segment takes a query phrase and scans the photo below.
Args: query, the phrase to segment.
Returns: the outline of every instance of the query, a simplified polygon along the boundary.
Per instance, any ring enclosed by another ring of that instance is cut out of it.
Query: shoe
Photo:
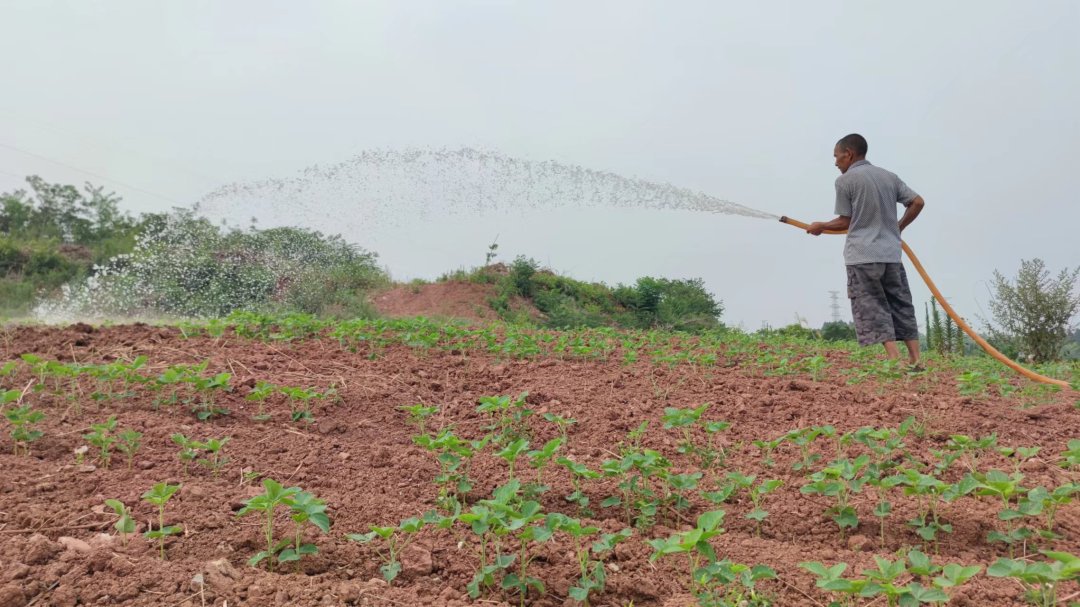
[[[920,362],[915,364],[909,364],[906,370],[907,373],[911,375],[922,373],[926,371],[926,369]]]

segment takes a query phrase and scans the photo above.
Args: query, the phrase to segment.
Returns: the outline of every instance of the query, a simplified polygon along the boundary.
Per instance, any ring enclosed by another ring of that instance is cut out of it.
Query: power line
[[[57,160],[7,144],[0,142],[0,146],[8,149],[34,157],[102,180],[108,181],[126,188],[170,202],[178,206],[185,206],[184,203],[164,195],[153,192],[100,174],[85,170]]]

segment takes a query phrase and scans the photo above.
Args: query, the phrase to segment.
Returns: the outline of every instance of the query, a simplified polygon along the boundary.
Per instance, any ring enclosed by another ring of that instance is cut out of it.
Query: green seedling
[[[789,432],[785,437],[787,441],[797,446],[800,452],[800,460],[792,464],[792,470],[798,471],[809,470],[820,459],[820,455],[815,453],[810,453],[810,447],[822,432],[819,428],[801,428]]]
[[[966,435],[952,435],[946,445],[946,450],[951,451],[964,460],[964,464],[970,474],[979,471],[979,461],[982,455],[997,448],[997,437],[995,432],[978,440]],[[942,460],[946,462],[945,467],[947,468],[952,459],[943,456]]]
[[[634,532],[628,528],[613,534],[602,534],[600,539],[593,543],[588,550],[582,544],[583,539],[599,531],[596,527],[583,527],[578,520],[569,519],[557,528],[573,538],[578,561],[580,574],[577,584],[569,589],[568,596],[588,607],[590,594],[603,592],[606,582],[606,573],[603,562],[598,558],[603,554],[613,551],[616,545],[630,538]]]
[[[111,459],[113,445],[117,442],[117,438],[111,433],[115,430],[117,424],[116,415],[109,417],[105,422],[90,425],[92,432],[83,436],[91,445],[98,448],[99,452],[99,460],[102,464],[104,468],[108,469]]]
[[[727,430],[731,427],[731,422],[718,421],[704,421],[703,428],[707,436],[706,445],[698,449],[702,467],[709,469],[715,466],[723,466],[726,460],[727,454],[725,449],[717,445],[717,442],[720,432]]]
[[[1059,455],[1059,466],[1067,470],[1073,470],[1080,469],[1080,439],[1073,439],[1068,441],[1066,450]]]
[[[244,399],[258,403],[258,411],[252,416],[252,420],[260,422],[269,420],[273,417],[265,411],[265,403],[277,390],[277,386],[271,383],[264,381],[258,381],[254,387]]]
[[[31,443],[38,440],[44,435],[43,431],[34,429],[35,425],[44,420],[45,416],[41,411],[34,410],[28,404],[4,410],[4,416],[12,426],[11,435],[14,442],[13,453],[18,456],[21,447],[24,455],[29,456]]]
[[[882,487],[891,487],[902,486],[905,494],[917,496],[922,502],[922,509],[919,515],[908,523],[924,541],[934,541],[936,546],[938,532],[952,533],[953,529],[951,524],[943,523],[939,517],[938,506],[941,501],[952,501],[972,492],[978,484],[969,474],[956,484],[945,483],[938,478],[912,469],[902,468],[895,474],[880,481]]]
[[[724,510],[715,510],[703,513],[698,517],[696,527],[688,531],[674,534],[665,539],[655,539],[646,541],[654,550],[649,560],[653,562],[660,558],[670,555],[679,554],[687,555],[690,581],[688,588],[691,594],[697,594],[699,583],[698,571],[703,557],[709,562],[717,562],[716,554],[709,540],[725,531],[721,526],[725,515]]]
[[[179,459],[184,463],[186,473],[190,474],[190,466],[191,462],[195,461],[199,454],[199,452],[203,447],[202,443],[188,438],[184,435],[180,433],[175,433],[171,436],[171,440],[181,448],[178,454]]]
[[[667,486],[668,492],[664,500],[677,510],[686,510],[692,505],[687,497],[687,493],[696,490],[703,475],[701,471],[691,473],[673,474],[664,475],[663,480],[667,480]]]
[[[835,505],[830,508],[828,512],[839,527],[843,536],[846,529],[857,527],[859,521],[855,510],[850,504],[851,497],[860,492],[867,479],[863,472],[871,460],[868,455],[864,454],[852,460],[846,458],[834,461],[818,472],[809,477],[811,482],[801,487],[800,492],[804,494],[819,495],[835,498]]]
[[[302,537],[306,522],[313,525],[323,533],[329,533],[330,525],[330,520],[326,512],[327,507],[324,501],[317,498],[311,493],[300,491],[292,496],[289,505],[291,512],[291,518],[294,524],[294,533],[292,545],[279,551],[276,558],[279,563],[290,562],[298,562],[303,556],[318,553],[317,545],[302,543]]]
[[[786,435],[770,440],[756,440],[752,441],[752,445],[759,448],[762,452],[764,465],[768,467],[773,467],[775,463],[772,457],[773,452],[787,439]]]
[[[749,495],[754,506],[753,510],[745,515],[747,518],[755,521],[755,531],[756,535],[760,536],[761,530],[761,522],[770,514],[763,507],[764,497],[782,486],[783,482],[778,479],[768,479],[763,481],[755,486],[749,487]]]
[[[1040,447],[999,447],[998,452],[1003,456],[1012,460],[1014,465],[1014,473],[1019,473],[1022,466],[1025,462],[1035,457],[1041,449]]]
[[[292,387],[288,386],[282,386],[278,390],[288,398],[291,412],[290,416],[292,421],[296,422],[301,421],[305,421],[309,423],[314,422],[314,418],[312,410],[312,403],[317,399],[324,398],[326,395],[311,388]]]
[[[1040,607],[1052,607],[1058,605],[1058,592],[1060,584],[1067,581],[1080,579],[1080,557],[1064,552],[1040,551],[1051,561],[1029,562],[1000,558],[987,569],[987,576],[1017,579],[1027,592],[1028,599]]]
[[[628,432],[627,437],[625,442],[620,442],[619,447],[619,453],[624,456],[628,453],[640,451],[641,447],[641,441],[647,432],[649,425],[649,421],[645,420],[639,424],[636,428]]]
[[[610,496],[601,502],[602,507],[623,506],[627,524],[633,524],[642,529],[650,527],[654,524],[660,502],[653,485],[654,480],[667,478],[671,462],[656,451],[647,449],[639,452],[630,452],[617,460],[607,460],[602,463],[601,469],[605,475],[619,478],[618,487],[621,496]]]
[[[302,491],[299,487],[293,487],[285,488],[272,479],[264,478],[263,482],[264,492],[247,500],[242,508],[237,512],[237,516],[242,516],[253,512],[261,514],[263,518],[263,532],[266,543],[266,550],[258,552],[247,561],[250,566],[256,566],[263,560],[267,561],[269,570],[273,571],[274,562],[279,559],[279,553],[291,544],[288,539],[276,542],[274,538],[274,517],[276,509],[280,506],[291,509],[295,502],[294,497]]]
[[[132,429],[129,429],[122,432],[118,435],[117,449],[126,456],[128,470],[130,471],[133,466],[133,460],[140,447],[141,443],[142,434]]]
[[[200,395],[190,409],[199,421],[205,421],[230,414],[229,410],[216,404],[212,394],[216,390],[231,391],[229,383],[232,374],[226,373],[220,373],[208,378],[196,377],[190,381]]]
[[[481,500],[468,511],[459,515],[459,520],[469,525],[474,534],[480,537],[479,565],[470,583],[466,587],[471,598],[478,598],[483,590],[494,586],[500,574],[505,582],[509,569],[516,557],[512,554],[501,553],[502,539],[512,533],[541,518],[539,502],[520,500],[521,483],[516,478],[494,490],[492,499]],[[494,554],[489,554],[489,548],[494,548]]]
[[[726,559],[710,563],[699,569],[695,574],[700,591],[697,595],[698,605],[705,607],[771,607],[772,601],[756,592],[755,586],[758,581],[777,578],[775,570],[764,565],[752,566],[736,563]]]
[[[495,440],[498,444],[505,444],[520,438],[528,438],[528,432],[525,423],[525,419],[532,415],[533,411],[525,407],[528,392],[523,392],[516,397],[505,396],[480,397],[476,412],[488,414],[494,422],[487,429],[496,431]]]
[[[472,488],[472,481],[467,474],[473,457],[485,448],[491,439],[491,434],[478,441],[467,441],[459,438],[448,428],[444,428],[437,436],[423,435],[413,437],[413,442],[427,450],[436,454],[436,459],[441,471],[434,481],[440,486],[439,505],[448,511],[454,511],[462,506],[464,497]]]
[[[1059,535],[1054,532],[1056,512],[1063,506],[1071,503],[1074,495],[1080,492],[1080,485],[1070,482],[1056,488],[1051,492],[1040,486],[1029,490],[1026,496],[1019,501],[1017,510],[1027,516],[1036,516],[1040,514],[1044,517],[1044,527],[1039,533],[1044,539],[1060,539]]]
[[[556,425],[559,431],[563,444],[568,443],[568,430],[570,426],[578,423],[575,419],[551,413],[546,413],[541,417],[545,420]]]
[[[438,407],[434,406],[428,406],[421,404],[405,406],[397,407],[409,414],[409,423],[417,427],[421,435],[426,433],[425,427],[427,420],[438,412]]]
[[[567,468],[571,475],[571,483],[573,488],[573,492],[565,497],[566,501],[575,504],[578,508],[579,514],[591,516],[592,512],[588,508],[589,502],[589,498],[583,491],[581,487],[582,480],[594,480],[601,477],[601,473],[591,470],[586,466],[564,457],[556,459],[556,463]]]
[[[532,468],[536,470],[536,477],[535,482],[525,488],[527,495],[535,497],[547,491],[548,487],[543,484],[543,472],[553,459],[556,453],[563,443],[563,439],[560,437],[549,440],[542,449],[528,451],[526,455]]]
[[[524,501],[519,508],[510,508],[505,512],[510,522],[510,528],[515,529],[519,546],[519,553],[517,557],[518,571],[505,573],[500,585],[504,589],[517,591],[519,598],[519,607],[523,607],[530,591],[534,589],[540,594],[545,593],[545,586],[541,579],[528,575],[528,567],[535,557],[528,552],[529,544],[546,542],[553,537],[554,527],[549,521],[542,525],[533,523],[544,518],[540,511],[539,503],[532,501]]]
[[[806,358],[802,360],[802,366],[810,375],[812,380],[816,382],[822,379],[825,371],[829,366],[828,359],[821,355],[814,355],[816,356]]]
[[[983,474],[974,475],[978,482],[975,491],[976,495],[998,497],[1001,501],[1001,507],[997,517],[1006,524],[1005,532],[992,531],[987,534],[987,541],[991,543],[1000,542],[1008,545],[1010,558],[1013,556],[1015,544],[1024,542],[1032,537],[1032,531],[1024,527],[1017,527],[1015,521],[1026,517],[1041,514],[1042,502],[1029,502],[1021,507],[1018,496],[1028,491],[1019,485],[1024,476],[1017,471],[1010,475],[998,470],[991,470]]]
[[[212,438],[200,443],[194,443],[195,446],[203,451],[207,454],[207,458],[198,459],[197,463],[211,469],[214,477],[219,476],[221,469],[230,461],[224,452],[224,447],[231,437],[225,437],[220,439]]]
[[[120,537],[122,546],[126,546],[128,536],[136,531],[136,523],[130,512],[120,500],[111,499],[105,500],[105,505],[111,508],[117,516],[117,520],[113,525]]]
[[[158,483],[142,495],[143,500],[158,508],[158,528],[154,530],[151,522],[148,526],[148,530],[143,534],[150,540],[157,539],[159,543],[160,559],[165,560],[164,542],[167,536],[178,534],[183,530],[181,525],[164,526],[164,511],[166,503],[180,489],[181,485],[172,485],[165,483]]]
[[[508,480],[514,480],[514,469],[517,458],[525,453],[529,446],[529,441],[523,438],[518,438],[506,444],[503,449],[496,452],[496,456],[505,460],[508,464]]]
[[[693,409],[680,409],[666,406],[662,418],[664,429],[676,429],[680,432],[682,440],[678,444],[677,451],[681,454],[697,454],[697,449],[692,439],[692,429],[711,404],[707,403]]]

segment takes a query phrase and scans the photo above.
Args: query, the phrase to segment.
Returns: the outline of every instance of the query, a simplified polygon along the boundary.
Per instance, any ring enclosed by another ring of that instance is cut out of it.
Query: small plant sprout
[[[1015,578],[1026,589],[1028,598],[1037,607],[1053,607],[1058,605],[1058,587],[1063,582],[1080,579],[1080,557],[1064,552],[1040,551],[1043,555],[1049,558],[1049,562],[1042,561],[1032,562],[1000,558],[986,570],[989,577]]]
[[[682,439],[676,449],[681,454],[695,454],[697,450],[692,439],[692,429],[711,404],[707,403],[693,409],[680,409],[666,406],[662,418],[664,429],[679,429]]]
[[[747,518],[755,521],[755,532],[759,537],[761,533],[761,522],[770,514],[762,507],[765,496],[779,488],[784,483],[778,479],[768,479],[763,481],[755,486],[749,487],[749,495],[754,506],[753,510],[745,515]]]
[[[505,460],[508,464],[508,480],[514,480],[514,475],[515,463],[519,456],[523,455],[529,447],[529,441],[523,438],[519,438],[508,443],[505,447],[496,453],[497,456]]]
[[[110,417],[104,422],[91,425],[91,432],[83,436],[91,445],[98,448],[99,452],[99,460],[104,468],[108,469],[111,459],[111,453],[113,446],[117,441],[117,438],[111,433],[116,429],[117,421],[115,415]]]
[[[224,448],[230,439],[229,437],[222,438],[212,438],[200,443],[194,444],[206,453],[207,457],[197,460],[199,464],[211,469],[214,477],[219,476],[221,469],[230,461],[224,452]]]
[[[845,458],[833,462],[809,477],[811,482],[800,488],[801,493],[835,498],[835,505],[828,510],[844,536],[846,529],[858,527],[858,519],[856,511],[850,504],[851,497],[860,492],[868,477],[861,474],[871,460],[868,455],[864,454],[853,460]]]
[[[82,465],[86,454],[87,454],[90,448],[86,445],[81,445],[73,450],[77,466]]]
[[[182,526],[178,525],[164,526],[164,513],[166,502],[180,489],[181,485],[172,485],[165,483],[157,483],[151,489],[142,495],[143,500],[158,508],[158,528],[154,530],[152,521],[148,526],[148,530],[143,534],[150,540],[157,539],[159,543],[160,559],[165,560],[164,542],[167,536],[177,534],[182,531]]]
[[[267,399],[274,394],[277,388],[274,384],[264,381],[258,381],[253,389],[248,394],[245,399],[257,403],[258,409],[256,413],[252,416],[252,420],[260,422],[269,420],[273,417],[265,412],[265,406]]]
[[[586,466],[564,457],[556,459],[556,463],[567,468],[571,475],[571,483],[573,488],[573,492],[565,497],[566,501],[577,505],[579,514],[586,515],[591,515],[591,511],[588,509],[589,497],[582,491],[581,484],[582,479],[593,480],[601,477],[600,473],[590,469]]]
[[[571,598],[580,602],[584,605],[589,606],[588,598],[590,594],[603,592],[606,584],[606,575],[604,564],[599,558],[603,554],[613,551],[616,545],[630,538],[633,534],[633,530],[628,528],[613,534],[602,534],[601,539],[593,543],[590,550],[584,552],[579,543],[579,537],[575,536],[575,545],[577,549],[581,575],[576,586],[570,588],[568,594]],[[562,530],[574,535],[575,534],[562,526]],[[596,528],[584,528],[585,531]]]
[[[117,520],[113,525],[120,537],[122,546],[126,546],[128,536],[136,531],[136,523],[130,512],[120,500],[108,499],[104,503],[114,511],[117,516]]]
[[[290,508],[294,502],[292,498],[302,490],[298,487],[284,488],[273,479],[263,478],[264,492],[247,500],[242,508],[237,512],[237,516],[242,516],[253,512],[262,514],[263,520],[263,531],[266,542],[266,550],[258,552],[247,561],[250,566],[257,566],[262,560],[267,560],[269,570],[273,572],[273,566],[279,552],[289,545],[290,541],[275,542],[273,525],[275,512],[279,506]]]
[[[786,435],[770,440],[756,440],[752,441],[753,446],[758,447],[762,452],[764,465],[768,467],[773,467],[775,463],[772,457],[772,453],[786,440],[787,436]]]
[[[125,455],[127,463],[128,470],[131,470],[133,466],[133,460],[140,447],[142,434],[132,429],[129,429],[122,432],[118,435],[117,449]]]
[[[496,430],[495,442],[503,445],[519,438],[526,438],[528,434],[525,419],[532,415],[533,411],[525,407],[528,392],[523,392],[516,397],[505,396],[480,397],[476,412],[485,413],[493,418],[493,424],[487,429]]]
[[[312,402],[323,397],[323,394],[311,388],[283,386],[278,390],[287,397],[289,401],[291,412],[290,417],[293,422],[304,421],[310,423],[315,421],[312,409]]]
[[[328,533],[330,528],[330,520],[326,512],[327,507],[324,501],[307,492],[301,491],[293,496],[290,506],[292,519],[294,523],[294,534],[292,546],[281,550],[276,557],[279,563],[294,561],[298,562],[302,556],[317,553],[318,549],[316,545],[302,543],[302,537],[305,523],[309,523],[324,533]]]
[[[215,401],[213,394],[216,390],[227,391],[231,390],[230,382],[231,374],[227,373],[219,373],[211,377],[206,378],[195,376],[189,380],[195,388],[199,395],[192,404],[191,410],[199,421],[205,421],[230,414],[229,409],[219,406]]]
[[[536,469],[536,480],[526,489],[536,495],[540,494],[547,491],[548,487],[543,484],[543,471],[550,464],[559,448],[563,443],[561,436],[548,441],[542,449],[528,451],[526,455],[532,468]]]
[[[409,414],[409,423],[417,427],[421,435],[426,433],[426,421],[438,412],[438,407],[434,406],[429,406],[422,404],[416,404],[407,406],[400,406],[399,409],[404,411]]]
[[[188,438],[184,435],[180,433],[175,433],[171,436],[171,440],[181,448],[178,454],[179,459],[184,463],[185,469],[185,473],[190,474],[190,466],[191,462],[195,461],[199,454],[199,450],[203,447],[200,442]]]
[[[707,469],[711,468],[718,465],[723,466],[726,460],[727,453],[724,448],[718,445],[717,443],[720,432],[727,430],[731,427],[731,422],[715,420],[713,421],[706,421],[702,424],[703,428],[707,435],[707,440],[706,445],[698,450],[700,457],[702,466]]]
[[[34,426],[45,418],[44,413],[34,410],[28,404],[4,410],[4,415],[12,426],[11,435],[14,442],[13,453],[18,456],[21,447],[24,454],[28,456],[30,452],[30,444],[45,435],[42,431],[34,429]]]
[[[417,518],[410,518],[402,521],[397,527],[383,527],[372,525],[368,534],[347,534],[345,538],[360,543],[370,543],[377,537],[382,539],[386,545],[385,551],[376,547],[376,551],[383,562],[380,571],[387,582],[392,582],[399,574],[402,567],[399,559],[402,551],[416,539],[418,533],[425,524],[424,520]]]
[[[570,426],[578,423],[575,419],[558,415],[553,413],[546,413],[541,417],[545,420],[556,425],[559,431],[563,443],[568,442],[568,431]]]
[[[698,518],[696,527],[686,532],[676,533],[665,539],[654,539],[647,542],[654,550],[649,560],[653,562],[662,557],[675,554],[686,554],[688,559],[690,584],[687,589],[693,594],[697,594],[698,588],[698,572],[702,557],[706,558],[708,562],[716,562],[716,554],[709,540],[713,537],[723,533],[724,529],[720,526],[723,522],[725,513],[722,509],[702,513]]]

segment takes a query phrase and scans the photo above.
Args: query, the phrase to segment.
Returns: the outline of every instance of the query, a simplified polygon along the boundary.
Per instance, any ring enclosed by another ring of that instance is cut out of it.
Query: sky
[[[682,1],[510,2],[389,0],[364,2],[191,1],[170,3],[118,0],[104,3],[0,0],[0,83],[0,192],[20,188],[30,173],[55,182],[100,184],[124,197],[123,207],[137,213],[187,206],[227,184],[294,176],[309,165],[333,165],[369,149],[482,149],[532,161],[551,160],[682,187],[806,222],[833,218],[833,143],[848,132],[861,132],[870,142],[869,160],[896,173],[926,200],[925,211],[903,235],[947,298],[971,322],[988,314],[989,285],[995,270],[1014,277],[1022,259],[1041,258],[1053,272],[1080,265],[1080,201],[1076,186],[1080,155],[1080,3],[1070,0],[1012,1]],[[228,211],[238,225],[258,217],[261,226],[306,221],[376,252],[396,279],[429,278],[482,263],[489,244],[497,241],[500,261],[524,255],[575,278],[625,284],[643,275],[700,279],[724,305],[723,321],[752,330],[804,320],[815,327],[832,318],[830,291],[838,291],[841,319],[850,320],[840,237],[812,237],[771,220],[687,211],[616,208],[507,208],[475,216],[444,208],[394,224],[352,223],[339,201],[308,200],[304,213],[288,214],[249,201]],[[920,322],[929,292],[908,266]]]

